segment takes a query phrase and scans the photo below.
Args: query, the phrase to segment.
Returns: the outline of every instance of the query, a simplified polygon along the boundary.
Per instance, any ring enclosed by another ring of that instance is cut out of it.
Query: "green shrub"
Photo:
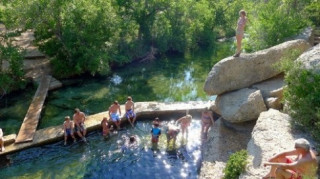
[[[293,63],[291,68],[286,71],[285,80],[287,86],[284,91],[284,97],[288,105],[288,110],[289,114],[293,117],[293,124],[301,129],[309,131],[317,141],[320,141],[320,79],[320,74],[316,73],[312,70],[308,70],[301,68],[301,64],[297,63]]]
[[[245,169],[247,162],[248,154],[246,150],[241,150],[231,155],[228,160],[226,166],[224,170],[224,175],[225,173],[224,179],[237,179],[239,176]]]
[[[18,50],[18,49],[10,45],[6,46],[0,45],[0,64],[2,64],[3,60],[4,60],[8,61],[9,65],[8,69],[2,71],[2,66],[0,66],[0,85],[1,89],[0,90],[3,92],[9,92],[16,89],[20,89],[24,87],[26,83],[24,79],[23,64],[23,57],[19,51]]]

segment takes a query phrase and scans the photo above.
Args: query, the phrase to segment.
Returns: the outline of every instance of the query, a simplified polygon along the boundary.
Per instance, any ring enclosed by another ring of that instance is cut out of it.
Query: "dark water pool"
[[[172,145],[167,149],[165,135],[161,135],[158,150],[151,150],[150,137],[151,121],[138,121],[136,127],[131,129],[128,125],[126,130],[121,131],[111,136],[108,140],[104,140],[102,136],[98,131],[91,133],[87,137],[89,144],[79,141],[77,143],[64,146],[62,141],[54,144],[29,149],[10,155],[9,157],[12,163],[10,166],[0,169],[0,178],[60,178],[88,178],[92,179],[105,178],[135,178],[139,179],[160,178],[197,178],[201,160],[200,141],[200,120],[193,120],[189,130],[189,134],[187,138],[183,138],[180,133],[178,136],[176,150],[172,150]],[[124,139],[133,134],[138,136],[138,145],[133,147],[123,147]],[[164,121],[162,124],[168,123]]]
[[[182,101],[213,100],[215,96],[207,96],[203,90],[203,86],[206,78],[213,65],[233,52],[231,43],[227,42],[217,44],[216,48],[210,51],[204,51],[196,53],[189,53],[179,56],[171,56],[163,57],[149,63],[135,63],[115,70],[112,75],[98,78],[83,78],[79,79],[76,85],[68,86],[49,93],[45,102],[41,120],[38,128],[43,128],[55,125],[62,124],[65,115],[71,116],[74,108],[78,107],[88,115],[107,110],[113,100],[117,100],[122,104],[125,102],[128,95],[132,96],[135,102],[142,101],[154,101],[165,102]],[[5,97],[0,100],[0,127],[3,128],[5,134],[17,133],[24,118],[36,89],[37,88],[29,88],[22,92]]]

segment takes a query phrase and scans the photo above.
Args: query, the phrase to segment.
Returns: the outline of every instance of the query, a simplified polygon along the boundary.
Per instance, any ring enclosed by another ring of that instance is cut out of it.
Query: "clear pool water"
[[[29,149],[10,155],[11,164],[7,167],[0,169],[0,176],[7,179],[14,178],[62,178],[87,178],[91,179],[102,178],[135,178],[139,179],[160,178],[197,178],[201,160],[200,120],[193,120],[189,130],[189,136],[183,138],[179,133],[175,150],[171,144],[167,149],[165,135],[161,135],[159,142],[158,150],[152,150],[150,140],[151,121],[138,121],[136,127],[132,128],[127,125],[125,130],[120,131],[116,134],[114,134],[107,140],[103,139],[102,134],[98,131],[89,134],[87,138],[89,142],[88,144],[81,141],[63,147],[63,141],[53,144]],[[137,136],[138,142],[136,146],[130,147],[124,147],[125,138],[133,134]],[[161,122],[164,125],[168,122]]]

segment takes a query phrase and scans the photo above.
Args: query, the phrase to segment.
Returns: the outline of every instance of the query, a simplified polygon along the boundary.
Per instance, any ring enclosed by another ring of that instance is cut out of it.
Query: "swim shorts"
[[[127,119],[134,118],[136,115],[133,111],[132,109],[128,110],[127,109],[126,115]]]
[[[75,132],[79,132],[77,131],[83,132],[86,128],[84,124],[82,122],[80,125],[80,129],[76,124],[75,126],[74,130],[75,128]]]
[[[111,113],[111,118],[113,122],[117,122],[120,121],[120,117],[118,113]]]

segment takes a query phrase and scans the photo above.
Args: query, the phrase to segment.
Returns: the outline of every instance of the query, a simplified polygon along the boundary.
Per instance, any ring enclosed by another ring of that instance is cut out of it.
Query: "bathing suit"
[[[72,129],[70,128],[65,130],[67,136],[70,136],[72,133]]]
[[[126,115],[127,119],[134,118],[135,116],[135,114],[132,109],[128,109],[130,110],[127,110]]]
[[[103,136],[107,136],[109,133],[108,127],[108,123],[106,122],[107,129],[103,129],[102,132]]]
[[[153,128],[151,129],[152,137],[152,143],[157,143],[158,141],[158,139],[161,133],[161,129],[157,128]]]
[[[301,174],[294,170],[289,170],[291,174],[291,177],[288,179],[302,179],[302,176],[300,175]],[[286,157],[286,163],[293,163],[293,159],[292,161],[291,159]]]
[[[206,124],[211,124],[212,123],[211,118],[209,115],[203,115],[204,120],[203,118],[202,122]]]
[[[80,126],[79,128],[76,124],[75,126],[74,130],[75,128],[75,132],[79,132],[77,131],[83,132],[86,128],[83,122],[82,124],[81,122]]]
[[[120,117],[118,113],[111,113],[111,118],[113,122],[117,122],[120,121]]]
[[[243,28],[246,23],[246,19],[244,18],[239,18],[237,25],[236,34],[239,35],[244,35],[244,28]]]

